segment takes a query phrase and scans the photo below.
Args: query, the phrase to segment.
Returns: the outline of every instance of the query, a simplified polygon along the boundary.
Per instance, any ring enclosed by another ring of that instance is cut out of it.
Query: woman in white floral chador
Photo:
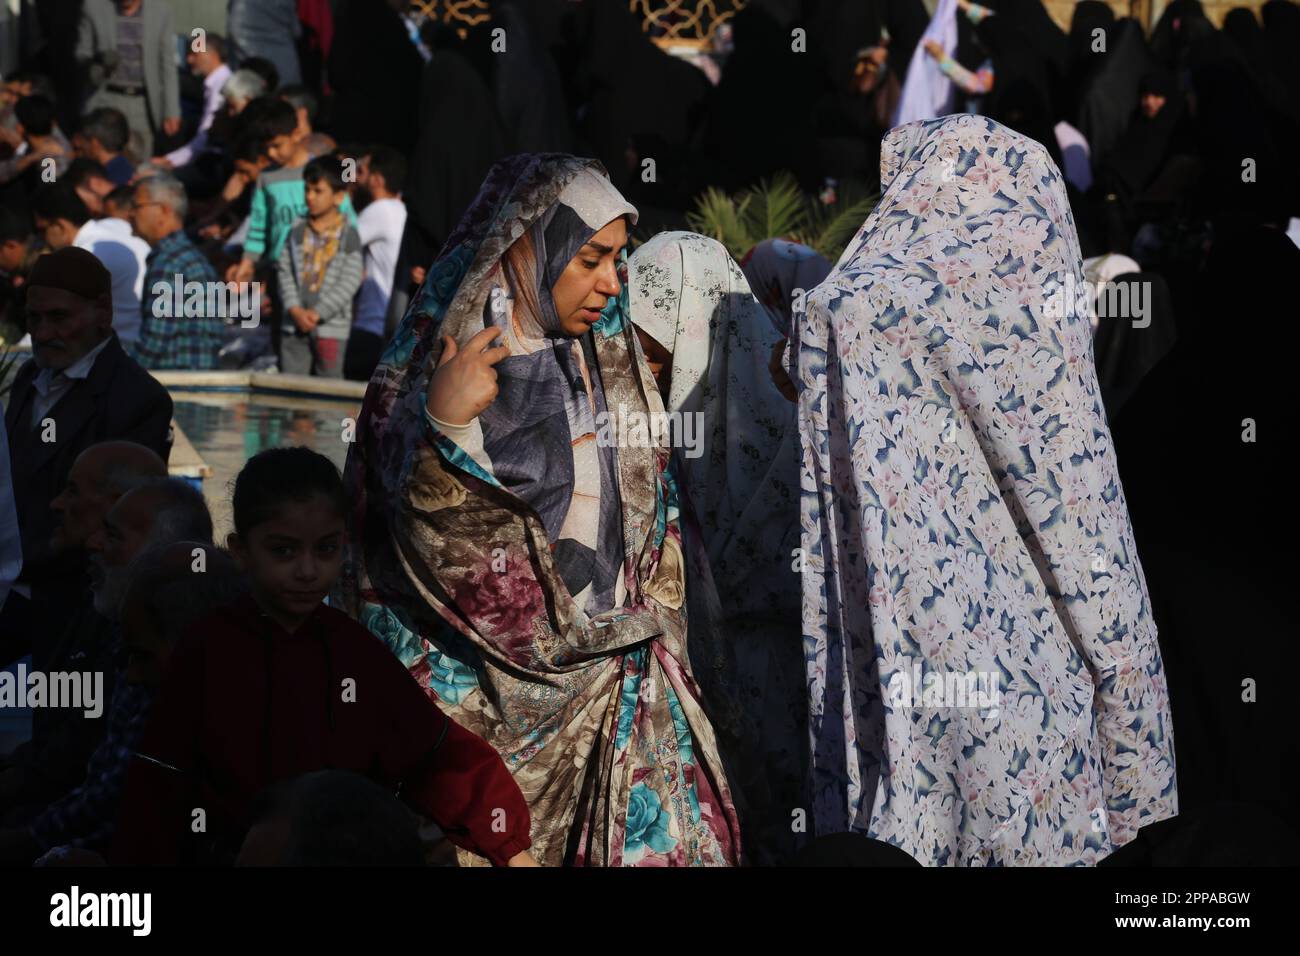
[[[981,116],[960,115],[908,124],[889,132],[882,147],[882,198],[827,280],[808,296],[806,313],[796,314],[790,353],[799,394],[803,547],[805,554],[803,629],[810,695],[815,831],[821,834],[853,830],[889,842],[929,865],[1092,865],[1134,837],[1139,828],[1177,814],[1172,725],[1155,627],[1096,380],[1089,318],[1051,295],[1071,278],[1081,288],[1081,256],[1061,176],[1041,145]]]

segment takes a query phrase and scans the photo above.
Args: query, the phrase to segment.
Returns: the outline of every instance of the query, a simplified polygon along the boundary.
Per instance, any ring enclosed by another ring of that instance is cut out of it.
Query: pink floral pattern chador
[[[882,199],[832,272],[795,317],[790,351],[800,393],[802,529],[805,554],[803,628],[809,684],[816,833],[852,830],[892,843],[928,865],[1094,865],[1146,825],[1177,814],[1172,725],[1156,631],[1094,370],[1089,316],[1052,307],[1052,292],[1083,279],[1077,235],[1060,174],[1042,146],[983,117],[958,114],[891,130],[882,147]]]

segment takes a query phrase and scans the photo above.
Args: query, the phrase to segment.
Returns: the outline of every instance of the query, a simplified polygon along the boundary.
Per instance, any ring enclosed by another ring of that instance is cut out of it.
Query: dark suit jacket
[[[55,423],[55,442],[41,442],[41,428],[32,428],[31,419],[35,390],[32,383],[39,369],[31,359],[17,372],[6,413],[12,475],[25,564],[19,580],[32,586],[35,600],[69,570],[50,554],[49,541],[58,523],[49,503],[61,491],[76,457],[90,445],[110,440],[129,440],[153,449],[166,460],[170,452],[173,403],[166,389],[124,351],[114,332],[111,341],[97,357],[87,378],[76,382],[48,413]]]

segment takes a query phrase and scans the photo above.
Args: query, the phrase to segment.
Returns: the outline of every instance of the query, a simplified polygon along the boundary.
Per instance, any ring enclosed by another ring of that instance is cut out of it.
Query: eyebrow
[[[302,539],[289,535],[278,533],[270,533],[264,540],[268,543],[290,543],[297,544],[301,543],[316,544],[338,538],[344,533],[340,530],[322,536],[314,541],[310,539]]]
[[[614,251],[613,247],[603,245],[592,240],[584,243],[584,248],[589,246],[598,252],[603,255],[608,254]]]

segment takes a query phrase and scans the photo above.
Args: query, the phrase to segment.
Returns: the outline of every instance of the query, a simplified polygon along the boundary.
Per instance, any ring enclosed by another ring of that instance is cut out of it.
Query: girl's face
[[[624,218],[620,217],[605,226],[592,237],[569,263],[553,285],[552,296],[563,333],[571,337],[581,337],[599,320],[609,298],[620,294],[621,288],[617,275],[617,261],[619,253],[627,241],[627,229]]]
[[[307,500],[283,502],[272,518],[253,527],[245,538],[233,532],[228,539],[228,547],[249,576],[253,595],[263,610],[288,630],[295,630],[325,599],[339,575],[343,558],[344,521],[334,504],[321,494]]]

